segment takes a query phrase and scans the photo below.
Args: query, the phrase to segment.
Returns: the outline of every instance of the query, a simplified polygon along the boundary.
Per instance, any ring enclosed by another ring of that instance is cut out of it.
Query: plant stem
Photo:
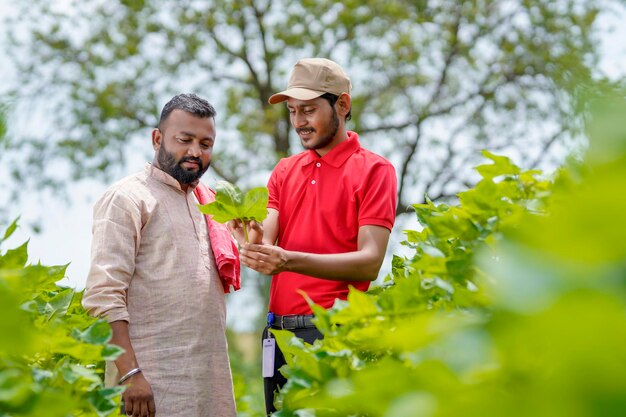
[[[247,243],[249,242],[247,228],[247,223],[246,221],[242,221],[243,225],[245,240],[246,244]]]

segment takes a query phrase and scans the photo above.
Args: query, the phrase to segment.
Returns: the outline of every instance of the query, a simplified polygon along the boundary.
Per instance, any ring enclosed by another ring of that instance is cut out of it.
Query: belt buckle
[[[285,327],[285,326],[284,322],[285,318],[293,318],[297,316],[295,315],[282,315],[280,321],[281,329],[285,330],[293,330],[297,329],[297,320],[293,325],[292,327]]]

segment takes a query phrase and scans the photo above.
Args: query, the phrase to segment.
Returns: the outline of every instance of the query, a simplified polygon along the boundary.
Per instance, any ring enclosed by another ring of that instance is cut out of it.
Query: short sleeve
[[[377,225],[391,230],[395,222],[397,202],[397,179],[394,167],[389,162],[375,164],[370,171],[361,193],[359,204],[359,227],[367,225]]]
[[[271,175],[267,185],[269,196],[267,208],[275,209],[275,210],[279,211],[280,191],[282,184],[286,167],[286,159],[281,159],[273,171]]]

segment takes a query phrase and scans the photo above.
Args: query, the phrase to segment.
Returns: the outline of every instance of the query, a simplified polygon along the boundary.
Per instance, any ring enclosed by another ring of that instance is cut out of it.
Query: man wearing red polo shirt
[[[390,233],[395,220],[397,180],[394,168],[390,162],[360,146],[357,133],[345,129],[351,114],[351,81],[340,66],[332,61],[319,57],[299,60],[294,67],[286,90],[271,96],[268,103],[274,104],[286,101],[291,123],[300,137],[304,152],[281,160],[274,170],[268,183],[269,192],[268,215],[262,226],[251,224],[252,244],[244,244],[241,253],[241,261],[250,268],[273,277],[270,292],[268,326],[264,332],[264,359],[274,359],[273,368],[264,363],[266,408],[269,414],[275,410],[273,403],[274,392],[287,381],[277,370],[285,363],[283,355],[277,347],[272,355],[273,340],[268,333],[268,327],[289,329],[309,343],[323,336],[311,323],[312,311],[300,292],[304,292],[317,304],[329,309],[337,299],[346,299],[350,286],[366,292],[371,281],[376,279],[384,257]],[[241,225],[231,229],[241,242]]]

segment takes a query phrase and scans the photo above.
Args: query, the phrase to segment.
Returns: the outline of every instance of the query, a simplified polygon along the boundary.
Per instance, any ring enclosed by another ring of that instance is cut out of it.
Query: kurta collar
[[[173,177],[150,163],[146,163],[145,170],[148,176],[162,183],[172,187],[182,192],[184,192],[181,187],[180,183]],[[193,191],[197,185],[197,181],[195,184],[191,184],[188,188],[186,193],[188,194]]]
[[[327,154],[321,157],[313,150],[308,150],[305,158],[303,158],[302,165],[307,165],[321,159],[322,160],[329,165],[337,168],[341,166],[348,158],[360,148],[360,144],[358,140],[358,134],[352,131],[347,131],[348,139],[342,142],[329,151]]]

